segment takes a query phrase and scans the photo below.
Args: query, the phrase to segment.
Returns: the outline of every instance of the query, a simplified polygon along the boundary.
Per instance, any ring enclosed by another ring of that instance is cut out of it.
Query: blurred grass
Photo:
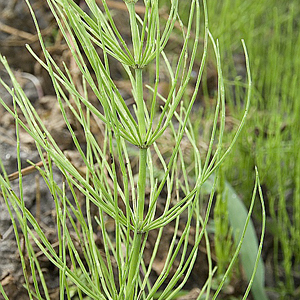
[[[249,206],[255,175],[254,169],[257,165],[263,190],[267,213],[267,235],[262,256],[271,264],[267,273],[269,288],[276,292],[280,299],[299,299],[299,292],[297,288],[300,278],[300,141],[299,137],[300,121],[300,8],[299,0],[284,1],[276,0],[258,1],[226,0],[222,1],[210,0],[208,4],[210,30],[215,38],[219,40],[222,60],[222,66],[226,90],[227,115],[232,123],[223,139],[229,143],[234,132],[235,120],[240,120],[244,105],[246,74],[241,39],[245,40],[249,54],[253,81],[253,88],[250,111],[243,132],[229,157],[222,167],[228,181],[247,206]],[[213,112],[206,108],[201,121],[195,121],[196,131],[202,127],[205,141],[205,124],[209,123]],[[184,22],[186,18],[185,7],[186,2],[181,2],[180,16]],[[261,211],[254,211],[253,219],[258,225],[261,220]]]
[[[283,300],[289,295],[295,299],[297,298],[295,288],[299,279],[300,247],[300,201],[299,197],[300,181],[299,173],[300,169],[299,153],[300,145],[299,133],[300,119],[300,55],[300,37],[299,33],[300,9],[298,1],[238,1],[228,0],[220,2],[213,0],[209,2],[211,31],[220,42],[223,61],[223,73],[226,80],[228,113],[231,117],[239,119],[240,108],[243,104],[244,87],[242,50],[240,44],[241,37],[245,40],[249,53],[254,88],[249,116],[242,135],[239,139],[229,158],[225,161],[224,170],[227,179],[246,203],[251,199],[250,194],[255,174],[254,166],[258,167],[266,203],[268,216],[266,244],[270,247],[272,259],[272,267],[275,279],[275,289]],[[260,219],[258,211],[254,218]],[[227,136],[230,141],[230,130]]]

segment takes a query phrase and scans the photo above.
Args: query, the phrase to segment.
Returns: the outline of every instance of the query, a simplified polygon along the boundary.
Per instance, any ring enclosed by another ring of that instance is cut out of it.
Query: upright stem
[[[138,123],[140,135],[141,135],[142,143],[144,142],[143,139],[145,138],[146,132],[146,127],[144,109],[143,89],[143,79],[142,75],[143,69],[137,69],[135,70],[136,84],[136,95],[137,113]]]
[[[139,66],[140,53],[141,47],[140,35],[138,27],[136,18],[135,5],[135,0],[130,1],[124,1],[127,3],[127,7],[129,12],[131,29],[133,48],[135,63],[135,77],[136,83],[135,81],[136,94],[137,114],[139,130],[140,135],[141,139],[141,143],[143,144],[146,133],[146,127],[144,110],[143,89],[143,80],[142,73],[143,71],[142,66]]]
[[[146,170],[147,164],[146,166],[147,158],[147,149],[141,148],[139,151],[139,170],[138,187],[137,208],[137,225],[139,228],[143,221],[144,217],[144,207],[145,197],[146,177]]]
[[[128,279],[127,283],[127,287],[126,300],[134,300],[134,294],[136,286],[138,282],[138,277],[136,276],[139,271],[140,259],[140,255],[141,255],[140,251],[142,243],[142,233],[136,230],[134,234],[134,236],[132,246],[132,254],[129,269]]]
[[[141,250],[142,240],[142,233],[140,230],[140,226],[143,222],[144,214],[145,190],[146,184],[146,177],[147,155],[147,148],[140,148],[139,157],[139,167],[138,190],[136,218],[134,237],[132,245],[131,259],[129,269],[128,279],[127,284],[128,297],[126,297],[126,300],[133,300],[135,287],[138,281],[138,277],[137,274],[139,271],[140,260],[142,256]]]
[[[140,136],[141,140],[140,139],[139,161],[138,188],[137,202],[135,214],[135,230],[132,245],[131,255],[129,265],[129,269],[127,285],[127,291],[126,300],[134,300],[135,289],[136,289],[138,282],[138,275],[140,263],[142,255],[141,251],[142,239],[141,224],[143,223],[144,215],[145,192],[146,184],[147,153],[147,148],[144,144],[144,140],[146,135],[146,126],[144,109],[143,88],[143,84],[142,69],[137,68],[135,71],[136,94],[137,114],[138,123]]]

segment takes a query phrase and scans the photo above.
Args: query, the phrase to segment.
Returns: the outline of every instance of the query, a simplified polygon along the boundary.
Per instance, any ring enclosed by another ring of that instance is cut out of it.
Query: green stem
[[[142,253],[141,254],[142,234],[140,226],[143,222],[144,214],[145,191],[146,183],[146,177],[147,155],[147,148],[140,148],[139,157],[139,169],[138,188],[138,192],[137,205],[135,231],[132,246],[132,254],[129,269],[128,279],[127,283],[128,297],[125,299],[133,300],[135,287],[137,282],[137,273],[139,272],[140,260]]]
[[[135,83],[136,95],[137,113],[138,122],[141,141],[141,145],[143,145],[144,140],[146,133],[146,127],[144,110],[143,89],[143,79],[142,75],[143,69],[139,64],[140,49],[141,45],[140,36],[136,19],[135,6],[135,2],[134,1],[130,2],[127,2],[127,7],[129,12],[131,29],[132,37],[133,49],[135,61],[135,78],[136,82]]]
[[[139,169],[138,188],[137,209],[137,225],[139,229],[141,228],[139,228],[143,221],[144,217],[144,208],[145,196],[146,176],[146,171],[147,153],[147,149],[141,148],[139,154]]]
[[[137,108],[137,115],[140,139],[139,162],[138,192],[137,199],[137,204],[135,214],[135,230],[132,245],[131,256],[128,276],[127,287],[126,300],[134,300],[135,290],[138,284],[138,275],[140,263],[142,255],[142,237],[141,226],[143,222],[144,216],[145,191],[146,183],[147,152],[147,147],[145,147],[146,125],[145,117],[143,93],[143,77],[142,75],[143,69],[138,66],[140,42],[138,27],[136,22],[135,7],[135,3],[126,3],[129,11],[131,27],[133,47],[136,66],[135,73],[135,93]]]
[[[137,110],[137,114],[139,130],[142,141],[141,142],[143,146],[143,140],[146,134],[146,127],[144,109],[143,89],[143,80],[142,73],[143,69],[137,69],[135,70],[136,84],[136,98]]]
[[[134,293],[138,277],[136,275],[138,271],[139,273],[140,257],[141,254],[140,251],[142,243],[142,233],[135,231],[132,247],[132,257],[130,263],[128,278],[127,284],[127,288],[128,294],[127,292],[126,300],[133,300],[134,298]]]

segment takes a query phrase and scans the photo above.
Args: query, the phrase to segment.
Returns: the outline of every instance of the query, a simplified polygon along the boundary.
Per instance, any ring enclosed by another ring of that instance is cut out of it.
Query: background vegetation
[[[224,171],[227,179],[241,197],[247,201],[253,180],[253,167],[258,165],[267,213],[267,235],[264,242],[263,257],[265,261],[267,286],[275,290],[279,299],[299,299],[300,227],[300,150],[299,128],[300,124],[300,60],[299,56],[300,50],[300,9],[298,1],[212,1],[208,3],[211,21],[211,31],[220,41],[223,64],[223,72],[228,93],[227,102],[229,115],[234,119],[239,117],[240,108],[243,104],[240,97],[243,92],[243,73],[240,67],[241,56],[238,40],[243,37],[247,45],[251,62],[251,70],[253,78],[253,91],[249,115],[241,137],[229,158],[224,164]],[[254,220],[260,221],[260,214],[254,214]],[[230,137],[230,129],[228,133],[225,138]],[[234,83],[236,88],[231,88]]]
[[[210,23],[210,29],[215,38],[219,39],[223,73],[226,89],[226,97],[228,117],[232,122],[233,127],[239,117],[243,104],[245,71],[244,66],[244,60],[239,41],[243,38],[249,51],[253,88],[250,111],[242,134],[228,159],[224,162],[223,171],[227,180],[247,206],[251,193],[251,188],[254,178],[254,166],[258,166],[267,212],[266,236],[264,243],[263,256],[265,265],[267,290],[275,292],[268,294],[275,299],[298,299],[300,291],[298,287],[300,282],[300,202],[300,141],[299,137],[300,115],[300,9],[298,1],[286,1],[270,0],[266,1],[210,0],[208,4]],[[207,124],[211,117],[208,112],[202,114],[202,124]],[[255,211],[253,218],[255,223],[259,224],[261,217],[260,211]],[[230,125],[224,139],[230,141]],[[213,98],[210,92],[206,97]],[[259,226],[255,230],[260,231]]]

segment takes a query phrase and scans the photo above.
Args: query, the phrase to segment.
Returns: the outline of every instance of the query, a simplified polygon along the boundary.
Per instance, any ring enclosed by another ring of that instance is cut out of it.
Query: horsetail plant
[[[63,118],[78,152],[86,168],[84,174],[75,167],[53,138],[16,80],[5,59],[1,55],[1,61],[11,77],[13,88],[0,81],[13,98],[15,108],[10,108],[1,98],[1,103],[15,119],[18,142],[19,172],[19,195],[11,188],[9,179],[2,166],[4,174],[0,179],[3,195],[13,221],[15,213],[23,232],[30,263],[30,271],[26,266],[20,249],[26,285],[30,298],[50,299],[47,284],[29,236],[48,259],[59,269],[60,299],[70,298],[76,293],[79,299],[162,299],[173,299],[187,281],[196,261],[200,242],[205,240],[209,270],[207,280],[198,298],[209,299],[212,280],[215,272],[213,267],[207,230],[207,225],[212,204],[216,179],[207,206],[204,218],[202,217],[199,197],[202,186],[213,173],[217,176],[219,166],[231,150],[244,124],[250,102],[251,82],[247,52],[243,41],[247,64],[248,76],[247,99],[243,118],[229,147],[224,150],[222,142],[225,124],[225,99],[219,46],[209,31],[206,1],[191,0],[188,23],[183,25],[178,12],[178,0],[170,1],[168,19],[162,20],[158,0],[144,0],[143,18],[135,12],[137,0],[124,0],[128,11],[132,42],[125,41],[117,27],[105,0],[98,6],[95,0],[85,0],[89,13],[83,11],[73,0],[46,0],[76,64],[82,80],[79,84],[66,64],[61,68],[47,50],[33,10],[28,0],[26,0],[36,26],[44,56],[44,61],[27,45],[29,51],[50,75]],[[47,184],[55,202],[58,250],[54,249],[32,213],[27,209],[22,196],[22,174],[20,160],[20,128],[24,129],[34,140],[44,166],[36,167]],[[199,89],[205,65],[209,42],[212,43],[218,67],[218,94],[211,134],[211,138],[205,159],[201,157],[189,117]],[[129,107],[111,76],[110,60],[116,60],[122,67],[131,85],[134,107]],[[166,226],[173,226],[173,235],[169,243],[163,267],[153,282],[153,268]],[[182,46],[175,65],[170,60],[165,50],[175,26],[179,25],[182,36]],[[196,68],[195,61],[201,52],[202,57],[189,103],[185,106],[182,101]],[[168,71],[170,86],[167,97],[163,97],[159,92],[160,75],[163,68]],[[70,112],[79,123],[85,135],[85,146],[79,141],[69,119]],[[143,256],[150,231],[156,231],[157,236],[149,259]],[[170,155],[162,152],[162,138],[167,134],[174,143]],[[189,145],[194,162],[192,170],[187,165],[182,140]],[[98,227],[101,231],[103,250],[96,245],[94,234]],[[92,121],[98,125],[104,136],[101,144],[91,125]],[[60,169],[64,179],[63,183],[54,181],[53,167]],[[114,234],[110,233],[105,226],[108,219],[114,222]],[[147,71],[152,67],[155,71],[154,83],[148,79]],[[91,92],[100,102],[94,105],[89,99]],[[79,200],[78,190],[85,199],[84,209]],[[175,260],[179,261],[176,270],[169,274]],[[132,158],[138,155],[138,166],[133,165]],[[33,277],[34,287],[29,284],[29,275]],[[15,233],[18,241],[18,227],[14,222]],[[189,241],[192,237],[195,243],[189,249]],[[92,205],[97,208],[96,216],[92,212]],[[146,83],[148,89],[146,102],[145,93]]]

